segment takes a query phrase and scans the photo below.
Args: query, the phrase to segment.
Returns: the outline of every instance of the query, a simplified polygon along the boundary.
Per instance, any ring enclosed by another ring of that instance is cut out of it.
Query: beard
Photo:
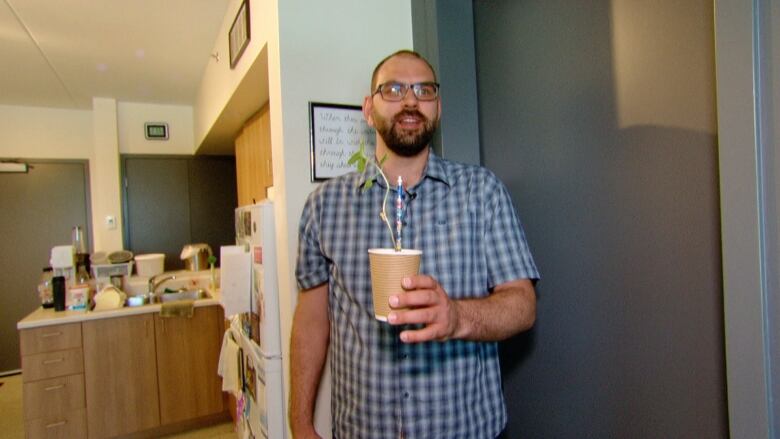
[[[408,111],[401,111],[395,115],[392,119],[388,120],[382,117],[375,112],[373,116],[375,121],[376,130],[390,150],[402,157],[409,157],[416,156],[429,145],[438,126],[438,120],[431,120],[417,110],[410,110]],[[419,118],[423,124],[422,129],[418,130],[408,130],[400,127],[399,120],[407,116],[413,116]]]

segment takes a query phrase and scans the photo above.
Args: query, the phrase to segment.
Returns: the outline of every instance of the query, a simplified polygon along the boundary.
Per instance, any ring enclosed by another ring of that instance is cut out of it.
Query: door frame
[[[777,243],[773,242],[771,226],[777,220],[771,210],[774,175],[780,173],[769,158],[774,156],[776,147],[772,139],[771,77],[772,65],[780,69],[780,60],[773,59],[768,47],[772,27],[767,14],[771,9],[769,0],[715,0],[715,27],[718,131],[720,174],[726,361],[730,437],[736,439],[778,439],[778,407],[772,402],[779,396],[773,388],[773,370],[779,366],[772,354],[778,342],[772,331],[773,326],[780,323],[780,313],[773,309],[773,296],[778,295],[772,278],[777,275]]]

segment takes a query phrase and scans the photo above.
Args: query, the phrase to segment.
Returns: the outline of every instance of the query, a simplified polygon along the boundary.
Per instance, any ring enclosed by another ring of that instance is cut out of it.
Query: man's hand
[[[423,328],[415,330],[403,330],[400,335],[401,340],[406,343],[460,339],[476,341],[500,341],[531,328],[534,324],[536,313],[536,296],[534,287],[530,279],[520,279],[499,284],[486,297],[452,300],[435,278],[425,275],[417,275],[404,278],[402,284],[405,292],[390,297],[389,303],[392,310],[388,316],[388,322],[393,325],[414,324],[423,324]]]
[[[458,303],[450,299],[444,289],[433,277],[425,275],[415,275],[403,279],[402,286],[407,292],[389,297],[390,308],[411,308],[407,310],[393,311],[388,315],[388,322],[394,325],[409,324],[422,324],[426,326],[422,329],[402,331],[400,335],[402,341],[408,343],[414,343],[434,340],[439,341],[445,341],[456,336],[459,322],[459,312]]]

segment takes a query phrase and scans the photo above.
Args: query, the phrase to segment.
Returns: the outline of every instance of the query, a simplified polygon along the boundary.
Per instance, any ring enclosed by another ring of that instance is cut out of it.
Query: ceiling
[[[78,109],[91,109],[93,97],[103,97],[130,102],[187,105],[194,104],[203,72],[209,60],[226,11],[228,0],[0,0],[0,75],[0,104]]]

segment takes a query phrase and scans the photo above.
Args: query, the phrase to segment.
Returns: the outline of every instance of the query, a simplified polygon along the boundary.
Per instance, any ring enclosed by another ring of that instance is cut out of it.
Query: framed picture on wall
[[[243,0],[229,31],[229,48],[230,68],[234,68],[247,46],[251,38],[250,27],[249,4],[249,0]]]
[[[311,181],[320,181],[339,176],[355,170],[357,166],[348,164],[349,157],[358,150],[362,139],[368,151],[375,150],[375,140],[374,129],[369,126],[363,116],[361,106],[351,105],[309,102],[310,122],[310,149]]]

